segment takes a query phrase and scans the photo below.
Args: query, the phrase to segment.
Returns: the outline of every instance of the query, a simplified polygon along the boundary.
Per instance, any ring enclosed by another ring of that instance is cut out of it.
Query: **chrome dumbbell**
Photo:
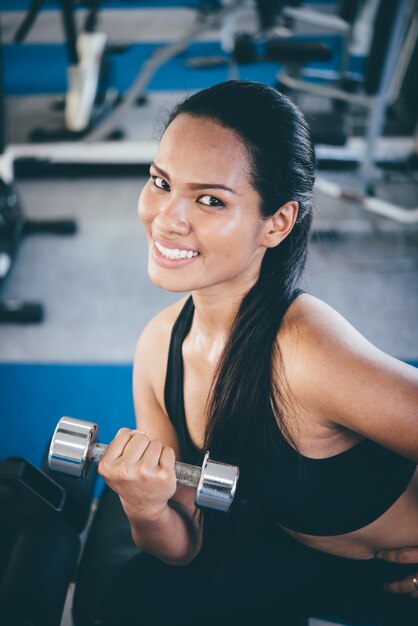
[[[98,464],[106,451],[107,445],[96,442],[98,430],[98,424],[69,417],[62,417],[58,423],[52,438],[48,458],[49,469],[68,474],[78,478],[84,478],[91,463]],[[235,495],[239,474],[239,467],[221,463],[209,459],[209,452],[206,453],[201,467],[179,462],[174,463],[177,483],[197,489],[195,501],[197,506],[211,508],[226,512],[230,509]]]

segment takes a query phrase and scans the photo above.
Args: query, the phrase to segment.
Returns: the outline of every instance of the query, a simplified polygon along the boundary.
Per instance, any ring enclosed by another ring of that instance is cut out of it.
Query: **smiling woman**
[[[176,117],[164,133],[156,158],[150,169],[151,176],[140,197],[138,209],[150,242],[150,254],[149,271],[152,281],[166,290],[184,292],[214,286],[218,289],[225,288],[230,294],[234,284],[241,297],[256,280],[266,247],[276,243],[277,236],[268,235],[269,224],[262,219],[259,206],[260,198],[252,183],[247,149],[235,132],[212,121],[183,114]],[[287,210],[291,219],[287,226],[290,230],[297,213],[297,203],[292,201],[291,206],[282,208],[282,213]],[[179,273],[163,272],[161,268],[185,270]]]
[[[123,429],[109,446],[98,471],[119,495],[136,543],[144,552],[117,575],[106,598],[106,624],[187,624],[195,620],[203,590],[213,601],[206,618],[220,624],[247,624],[277,616],[277,624],[292,624],[316,610],[338,612],[347,601],[361,608],[373,599],[381,625],[416,626],[416,566],[392,564],[374,557],[379,551],[418,545],[418,409],[418,371],[376,349],[333,309],[298,287],[306,263],[312,220],[312,193],[315,163],[310,131],[299,109],[282,94],[261,84],[231,80],[193,95],[177,106],[170,117],[137,207],[149,242],[148,268],[151,280],[164,289],[191,294],[152,319],[139,338],[135,359],[133,388],[138,430]],[[207,449],[213,458],[241,467],[237,499],[229,515],[196,509],[193,490],[174,484],[174,461],[200,464]],[[407,575],[404,591],[399,605],[383,586]],[[138,614],[137,588],[147,600]],[[185,589],[189,590],[183,606],[177,602]]]

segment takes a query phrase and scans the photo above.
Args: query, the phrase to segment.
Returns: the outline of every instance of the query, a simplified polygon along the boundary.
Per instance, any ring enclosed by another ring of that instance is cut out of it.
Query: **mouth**
[[[199,252],[188,248],[176,248],[163,246],[158,240],[154,240],[154,247],[163,258],[171,260],[188,260],[193,258],[199,256]]]

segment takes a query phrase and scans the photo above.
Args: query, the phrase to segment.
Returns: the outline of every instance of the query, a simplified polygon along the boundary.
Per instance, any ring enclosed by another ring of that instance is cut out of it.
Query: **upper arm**
[[[297,394],[305,406],[309,407],[327,423],[344,427],[418,462],[418,369],[383,352],[366,339],[333,309],[316,298],[312,298],[308,306],[301,307],[301,318],[297,364],[294,378],[297,386]]]
[[[144,431],[150,439],[158,439],[163,445],[174,449],[176,460],[181,461],[181,453],[176,431],[166,412],[164,404],[164,390],[168,353],[172,324],[171,316],[164,311],[152,319],[144,329],[139,337],[135,353],[133,372],[133,396],[137,427]],[[170,501],[177,511],[190,521],[196,511],[195,498],[195,490],[177,484],[177,492]]]
[[[173,425],[166,412],[164,404],[164,386],[168,354],[168,347],[170,332],[167,322],[163,315],[159,314],[149,322],[142,332],[138,340],[134,358],[133,375],[133,396],[137,428],[144,430],[150,439],[158,439],[165,446],[173,447],[177,458],[180,458],[180,450],[177,435]]]

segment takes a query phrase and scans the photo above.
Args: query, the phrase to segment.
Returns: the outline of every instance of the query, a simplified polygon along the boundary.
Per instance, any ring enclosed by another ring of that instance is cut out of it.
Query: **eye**
[[[168,183],[162,178],[154,175],[150,175],[153,181],[154,186],[165,191],[169,191],[170,187]]]
[[[198,198],[198,202],[199,202],[207,206],[216,207],[224,207],[225,205],[222,201],[215,197],[210,195],[203,195]]]

